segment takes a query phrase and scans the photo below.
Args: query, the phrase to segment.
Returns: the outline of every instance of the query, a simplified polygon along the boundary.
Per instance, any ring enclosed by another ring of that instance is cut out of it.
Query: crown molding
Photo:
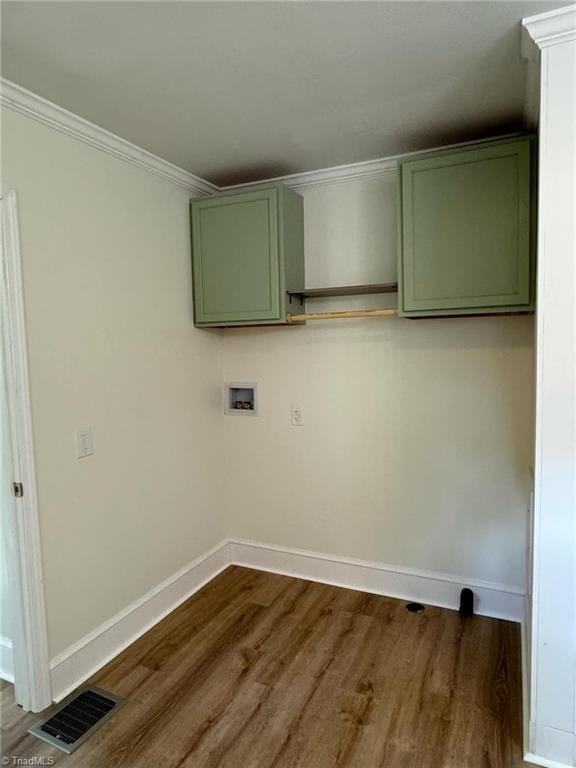
[[[274,183],[282,183],[293,189],[321,186],[370,177],[383,176],[397,173],[397,162],[396,158],[382,158],[311,171],[287,175],[222,187],[225,191]]]
[[[169,162],[85,119],[4,78],[0,78],[0,104],[10,110],[22,114],[111,155],[182,187],[193,194],[201,196],[210,194],[219,190],[217,186],[190,173]]]
[[[567,42],[576,40],[576,3],[568,6],[523,19],[522,24],[529,37],[539,49]],[[526,36],[523,38],[523,53],[525,57],[531,58],[526,43]]]
[[[360,162],[221,187],[192,174],[103,128],[0,76],[0,105],[27,116],[109,154],[180,186],[195,195],[203,196],[218,192],[277,183],[282,183],[293,189],[324,186],[363,179],[397,175],[398,161],[440,150],[471,146],[487,139],[458,143],[402,154]],[[489,139],[495,141],[516,137],[519,133],[511,133]]]
[[[302,189],[308,187],[322,186],[374,177],[379,177],[397,174],[399,161],[443,150],[462,148],[489,141],[498,141],[514,138],[522,134],[515,132],[490,138],[457,143],[376,159],[311,171],[281,176],[221,187],[222,191],[226,191],[276,183],[281,183],[293,189]]]

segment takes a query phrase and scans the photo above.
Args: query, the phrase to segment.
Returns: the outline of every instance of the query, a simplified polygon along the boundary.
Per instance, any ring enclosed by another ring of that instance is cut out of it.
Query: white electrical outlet
[[[291,405],[291,422],[292,426],[304,426],[303,414],[302,409],[297,405]]]
[[[91,427],[79,427],[76,432],[76,454],[77,458],[82,458],[90,456],[93,454],[93,443]]]

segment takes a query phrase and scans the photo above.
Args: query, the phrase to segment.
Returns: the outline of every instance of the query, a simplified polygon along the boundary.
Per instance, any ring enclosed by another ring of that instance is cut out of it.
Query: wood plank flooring
[[[520,627],[511,623],[480,617],[462,620],[456,612],[430,607],[422,614],[409,614],[401,601],[238,567],[230,567],[95,675],[91,682],[128,699],[124,707],[70,757],[25,733],[40,717],[24,713],[13,704],[12,686],[2,686],[2,756],[51,757],[57,766],[75,768],[474,768],[529,768],[521,759]]]

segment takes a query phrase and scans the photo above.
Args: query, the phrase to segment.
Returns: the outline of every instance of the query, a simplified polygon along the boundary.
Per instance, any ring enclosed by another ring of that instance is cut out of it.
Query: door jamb
[[[16,702],[25,710],[36,712],[45,709],[52,701],[43,572],[31,408],[18,215],[17,197],[15,189],[0,185],[1,262],[0,297],[3,308],[4,346],[6,358],[8,401],[13,460],[13,480],[23,484],[24,492],[22,498],[14,498],[16,525],[19,595],[18,616],[22,642],[14,643],[15,687]]]

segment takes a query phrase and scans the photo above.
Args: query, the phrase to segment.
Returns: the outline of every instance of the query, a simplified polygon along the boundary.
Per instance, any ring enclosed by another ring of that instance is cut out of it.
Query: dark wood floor
[[[13,704],[11,686],[3,686],[3,756],[53,757],[58,765],[79,768],[425,768],[519,768],[526,765],[521,758],[520,638],[517,624],[477,617],[462,621],[456,612],[430,607],[422,614],[410,614],[400,601],[232,566],[97,673],[91,682],[128,699],[122,710],[70,757],[25,733],[39,716],[25,714]]]

